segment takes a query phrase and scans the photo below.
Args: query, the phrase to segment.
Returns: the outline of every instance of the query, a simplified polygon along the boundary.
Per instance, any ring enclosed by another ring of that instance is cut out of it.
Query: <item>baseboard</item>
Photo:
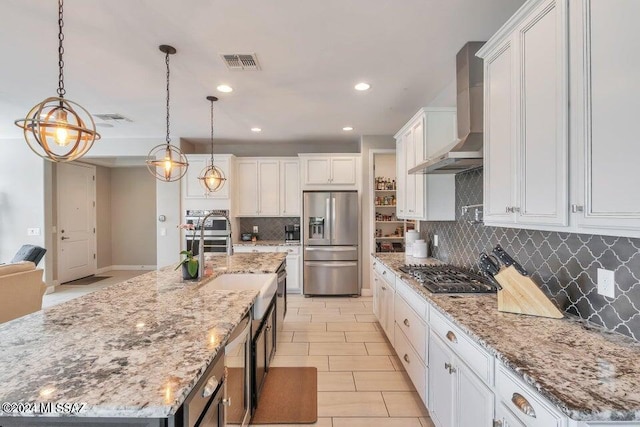
[[[373,294],[371,289],[367,288],[363,288],[362,290],[361,288],[361,296],[372,296]]]
[[[106,266],[108,267],[99,268],[96,270],[96,274],[102,274],[107,272],[113,269],[112,266]]]
[[[58,286],[57,280],[55,281],[54,281],[53,285],[49,286],[46,286],[45,293],[46,294],[50,294],[55,292],[55,287]]]
[[[107,268],[109,268],[109,270],[149,270],[149,271],[158,269],[156,265],[113,265]]]

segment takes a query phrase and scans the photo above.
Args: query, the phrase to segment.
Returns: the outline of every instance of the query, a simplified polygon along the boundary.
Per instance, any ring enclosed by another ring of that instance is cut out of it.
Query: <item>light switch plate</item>
[[[434,233],[433,242],[434,247],[437,247],[439,242],[438,236],[439,235],[435,234]]]
[[[38,236],[41,234],[40,229],[41,228],[28,228],[27,231],[27,235],[30,236]]]
[[[614,271],[599,268],[597,271],[598,290],[598,294],[611,298],[615,298],[615,278]]]
[[[253,227],[253,233],[258,233],[258,227],[259,226],[255,225]]]

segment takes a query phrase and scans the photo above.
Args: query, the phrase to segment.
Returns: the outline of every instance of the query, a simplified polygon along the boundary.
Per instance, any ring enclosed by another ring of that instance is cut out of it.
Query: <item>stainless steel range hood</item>
[[[458,139],[442,150],[408,171],[409,174],[453,174],[481,167],[483,163],[483,61],[474,55],[486,42],[469,42],[456,54],[457,115]]]

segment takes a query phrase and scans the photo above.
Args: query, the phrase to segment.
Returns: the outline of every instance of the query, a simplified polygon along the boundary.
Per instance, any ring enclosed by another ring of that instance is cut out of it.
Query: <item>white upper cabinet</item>
[[[584,232],[623,235],[640,238],[640,197],[638,190],[640,171],[637,160],[640,156],[640,145],[638,141],[638,113],[640,109],[640,81],[637,74],[640,69],[640,57],[635,53],[640,35],[640,26],[637,19],[640,15],[640,2],[636,0],[572,0],[570,4],[571,48],[571,60],[572,152],[577,154],[574,165],[572,208],[579,229]]]
[[[408,174],[408,170],[420,163],[427,158],[455,140],[456,134],[455,109],[445,108],[423,108],[395,135],[396,143],[397,179],[397,218],[436,221],[455,220],[455,175],[436,175]]]
[[[280,215],[280,171],[279,173],[280,164],[278,160],[258,160],[258,177],[259,199],[259,215],[264,216],[276,216]]]
[[[200,182],[198,178],[206,167],[210,165],[211,154],[189,154],[187,157],[189,164],[186,175],[182,179],[182,193],[184,199],[229,199],[230,195],[230,188],[232,180],[230,176],[232,172],[231,167],[232,155],[214,155],[214,164],[222,170],[227,180],[224,185],[219,191],[211,193],[207,192]]]
[[[301,154],[300,157],[303,180],[303,187],[311,189],[318,189],[331,188],[337,186],[341,189],[357,189],[359,180],[359,155],[329,154]]]
[[[243,216],[259,216],[259,210],[258,171],[258,160],[247,160],[243,159],[237,161],[236,165],[237,177],[237,198],[236,202],[237,210],[237,214]]]
[[[567,0],[533,0],[525,4],[503,28],[477,54],[485,59],[485,138],[484,142],[485,160],[485,224],[501,225],[568,226],[568,147],[567,12]]]
[[[280,165],[281,177],[280,181],[281,185],[280,191],[281,197],[281,216],[300,216],[301,191],[300,186],[300,180],[299,163],[298,159],[293,159],[291,160],[283,160]]]

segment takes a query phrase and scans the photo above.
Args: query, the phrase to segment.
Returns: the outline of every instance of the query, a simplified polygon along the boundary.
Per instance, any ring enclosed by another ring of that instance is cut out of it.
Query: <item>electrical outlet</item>
[[[167,234],[167,229],[165,228],[160,228],[160,236],[166,236]]]
[[[438,235],[434,233],[433,242],[434,247],[437,247],[439,243]]]
[[[598,290],[598,294],[611,298],[615,298],[615,280],[614,271],[599,268],[597,271]]]
[[[40,229],[41,228],[28,228],[27,231],[27,235],[30,236],[38,236],[41,234]]]
[[[258,226],[256,225],[254,225],[253,228],[253,233],[257,233],[259,232],[258,230]]]

